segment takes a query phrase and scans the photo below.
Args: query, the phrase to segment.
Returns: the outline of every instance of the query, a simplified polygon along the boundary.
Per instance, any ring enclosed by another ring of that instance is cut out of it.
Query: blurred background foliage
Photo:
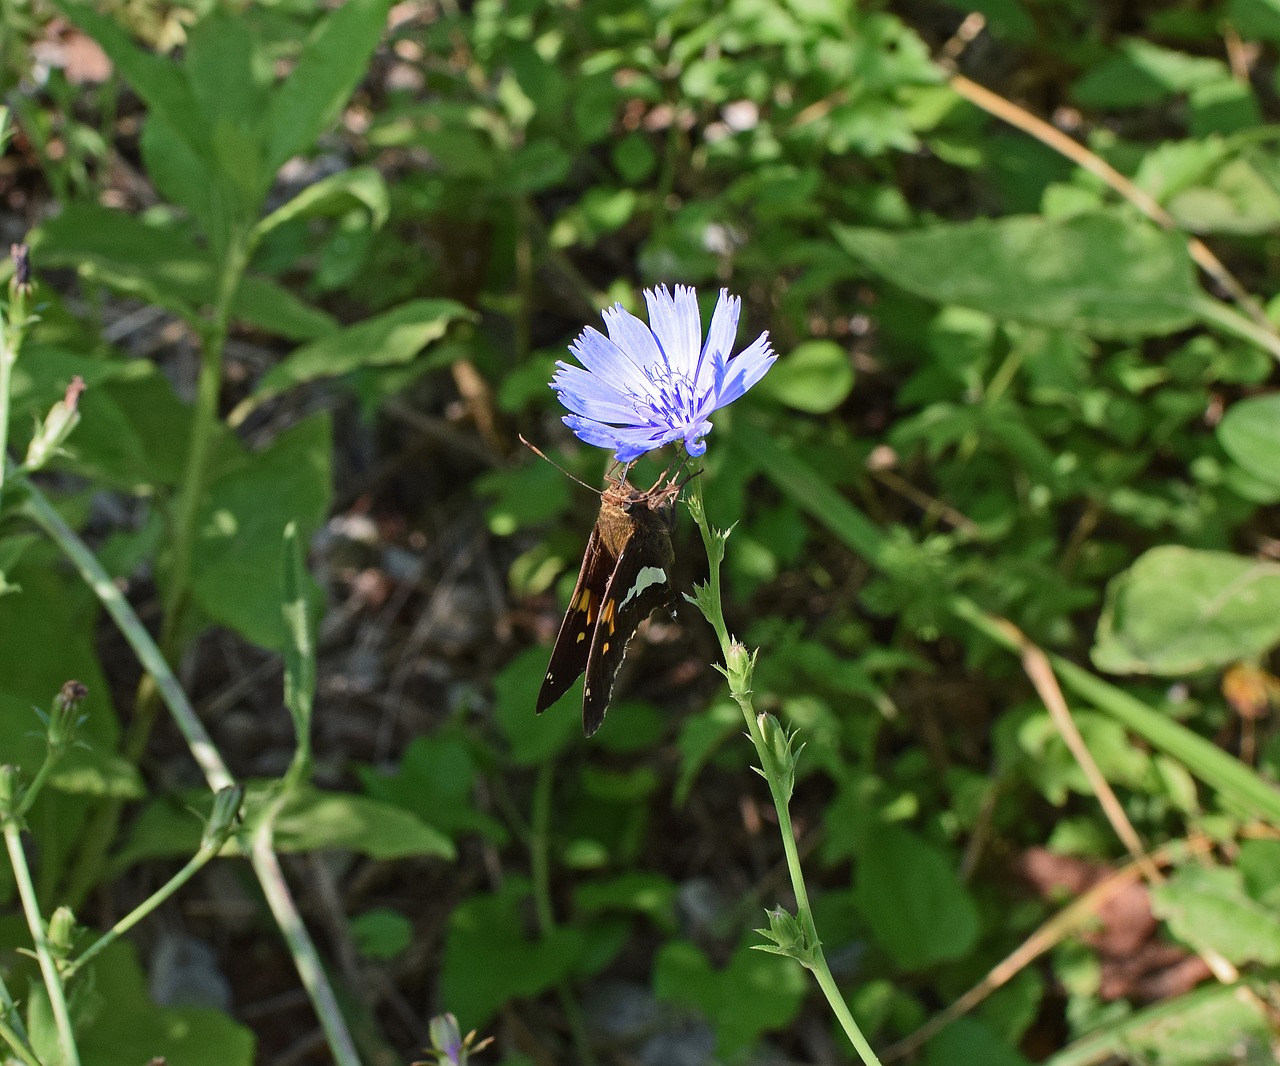
[[[1098,4],[1067,0],[849,4],[835,0],[646,0],[176,4],[0,3],[0,79],[18,132],[0,163],[4,240],[31,243],[39,311],[13,376],[10,453],[24,455],[35,422],[80,374],[82,423],[40,482],[157,633],[218,746],[238,776],[272,780],[289,766],[295,739],[281,699],[281,531],[293,520],[309,540],[320,623],[312,782],[282,816],[277,839],[367,1062],[407,1062],[441,1010],[498,1038],[482,1062],[848,1062],[851,1054],[793,961],[753,951],[762,908],[789,904],[772,815],[695,612],[655,619],[631,650],[606,726],[586,744],[572,697],[538,720],[532,704],[597,502],[517,443],[520,432],[591,484],[605,460],[567,436],[547,385],[555,361],[600,308],[658,282],[699,285],[706,315],[721,285],[744,297],[743,338],[767,328],[782,359],[756,390],[717,418],[702,478],[714,524],[734,527],[726,565],[730,626],[761,654],[755,697],[806,742],[793,810],[825,947],[859,1021],[889,1061],[1215,1064],[1273,1062],[1280,858],[1275,649],[1280,640],[1280,415],[1274,297],[1280,198],[1276,0]],[[0,750],[8,763],[39,765],[31,712],[72,676],[89,686],[87,740],[32,815],[43,900],[105,927],[158,884],[199,842],[200,779],[177,731],[148,705],[138,665],[88,590],[31,527],[11,491],[0,523]],[[90,1062],[326,1062],[312,1016],[244,863],[217,863],[99,965]],[[1084,677],[1063,673],[1082,742],[1118,804],[1110,816],[1031,677],[964,604],[1005,620]],[[1165,880],[1148,888],[1130,874],[1117,823],[1155,853]],[[677,536],[677,584],[688,590],[706,569],[688,522]],[[954,1024],[899,1045],[975,985],[980,1002]],[[24,973],[22,925],[4,920],[5,967]],[[1088,166],[1066,158],[1052,131],[1087,148]]]

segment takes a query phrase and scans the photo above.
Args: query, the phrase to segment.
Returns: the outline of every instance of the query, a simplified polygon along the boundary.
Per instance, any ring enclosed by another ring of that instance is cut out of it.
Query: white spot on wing
[[[633,599],[639,596],[644,590],[653,585],[665,583],[668,577],[662,568],[656,567],[644,567],[639,572],[633,585],[628,591],[621,603],[619,609],[623,609]]]

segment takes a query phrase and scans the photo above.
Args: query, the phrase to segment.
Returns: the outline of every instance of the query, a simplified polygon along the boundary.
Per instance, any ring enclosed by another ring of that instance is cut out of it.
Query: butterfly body
[[[583,732],[591,737],[603,720],[627,646],[639,625],[654,608],[667,604],[671,596],[670,569],[674,556],[671,540],[679,487],[674,481],[663,484],[661,478],[650,490],[638,490],[623,475],[602,493],[600,514],[589,538],[575,588],[555,642],[547,672],[535,706],[539,714],[555,702],[584,674]]]

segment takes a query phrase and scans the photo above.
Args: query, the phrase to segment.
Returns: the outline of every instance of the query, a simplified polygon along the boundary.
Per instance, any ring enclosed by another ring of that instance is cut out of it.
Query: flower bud
[[[74,742],[76,731],[85,718],[79,714],[79,708],[88,694],[88,688],[77,680],[68,680],[53,699],[52,711],[48,720],[48,746],[58,755],[63,754]]]
[[[68,958],[74,946],[77,928],[75,917],[71,909],[66,906],[59,906],[49,919],[47,938],[48,943],[55,957],[61,959]]]
[[[757,724],[764,742],[761,754],[767,777],[779,782],[784,796],[790,800],[794,787],[798,751],[793,751],[794,734],[789,734],[772,714],[762,713],[757,716]]]
[[[237,826],[245,791],[243,785],[235,785],[222,788],[216,793],[211,814],[202,836],[201,848],[205,850],[216,851],[221,849]]]
[[[756,652],[749,652],[745,646],[735,639],[730,645],[726,661],[726,673],[730,687],[730,691],[734,696],[749,694],[751,690],[753,670],[756,656]]]
[[[36,470],[42,467],[50,458],[58,453],[80,420],[78,409],[78,400],[85,387],[82,377],[76,375],[67,387],[63,399],[54,403],[45,419],[30,442],[24,464],[28,470]]]

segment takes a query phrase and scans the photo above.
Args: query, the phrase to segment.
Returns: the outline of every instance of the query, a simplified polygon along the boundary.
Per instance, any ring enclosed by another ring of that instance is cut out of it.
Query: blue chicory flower
[[[644,293],[649,313],[649,326],[617,304],[601,313],[609,336],[587,326],[569,348],[582,366],[559,361],[551,386],[571,413],[562,420],[587,444],[612,449],[618,461],[628,463],[647,452],[681,439],[689,456],[701,456],[707,448],[702,438],[713,428],[708,416],[740,397],[760,379],[776,359],[765,332],[737,356],[729,358],[736,337],[741,301],[722,288],[703,344],[700,313],[694,288],[677,285],[673,296],[665,286]]]

